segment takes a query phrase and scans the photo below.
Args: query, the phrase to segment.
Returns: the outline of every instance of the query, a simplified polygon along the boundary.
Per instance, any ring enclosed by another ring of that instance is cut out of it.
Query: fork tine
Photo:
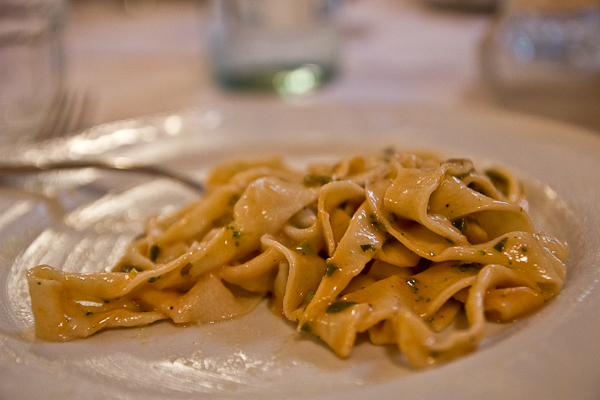
[[[77,117],[74,121],[77,121],[71,127],[70,133],[76,133],[92,125],[92,112],[94,107],[94,103],[92,97],[88,91],[81,92],[81,99],[78,104]]]
[[[90,94],[86,91],[81,92],[62,90],[56,97],[52,107],[49,111],[36,137],[39,140],[44,140],[67,136],[76,133],[89,125],[91,118],[91,111],[92,102]]]
[[[39,130],[35,137],[38,140],[43,140],[52,137],[52,132],[58,120],[60,111],[65,100],[65,92],[61,90],[61,91],[55,94],[52,104],[46,115],[43,120]]]
[[[67,92],[64,97],[64,102],[60,110],[59,117],[53,129],[52,138],[56,138],[70,135],[78,125],[80,116],[82,112],[80,96],[77,92]]]
[[[92,125],[93,124],[92,117],[94,105],[93,99],[91,95],[88,91],[82,91],[75,94],[73,94],[73,99],[70,118],[68,118],[69,124],[65,129],[62,136],[69,136],[75,134]]]
[[[65,132],[66,134],[70,116],[73,105],[73,94],[66,91],[62,97],[62,102],[58,104],[57,117],[53,125],[49,134],[48,138],[54,138],[62,136]]]

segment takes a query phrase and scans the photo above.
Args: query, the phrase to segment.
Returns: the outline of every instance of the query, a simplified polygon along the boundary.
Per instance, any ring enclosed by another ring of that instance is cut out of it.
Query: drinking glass
[[[335,17],[338,0],[213,0],[212,5],[212,16],[209,33],[211,58],[215,75],[220,84],[228,88],[261,88],[274,89],[283,94],[300,94],[310,91],[332,77],[337,70],[337,58],[338,38]]]
[[[63,73],[63,52],[61,32],[64,20],[65,6],[61,0],[0,0],[0,144],[13,143],[29,139],[40,129],[56,95],[62,85]]]

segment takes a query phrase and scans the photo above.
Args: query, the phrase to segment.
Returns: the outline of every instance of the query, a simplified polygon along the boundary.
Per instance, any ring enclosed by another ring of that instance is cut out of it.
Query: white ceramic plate
[[[282,105],[190,110],[179,114],[154,116],[97,127],[78,137],[25,152],[22,157],[85,157],[115,155],[149,160],[201,179],[207,167],[230,157],[281,154],[293,164],[356,153],[375,152],[390,145],[410,149],[433,149],[451,157],[471,157],[486,163],[500,163],[513,169],[524,178],[531,193],[532,216],[540,228],[570,242],[568,282],[560,296],[531,318],[500,328],[491,326],[491,333],[476,352],[433,369],[415,371],[407,368],[395,350],[359,342],[349,359],[341,360],[319,342],[294,333],[294,327],[271,314],[265,302],[252,314],[235,321],[181,328],[165,322],[141,328],[110,330],[84,340],[52,344],[33,339],[32,318],[24,276],[26,270],[41,262],[75,271],[98,271],[116,260],[124,244],[141,232],[143,221],[150,215],[190,201],[196,194],[178,183],[123,173],[102,173],[89,170],[48,174],[12,180],[13,188],[0,187],[0,399],[43,398],[146,398],[263,398],[427,398],[464,399],[468,398],[593,399],[600,398],[600,321],[598,317],[600,268],[600,137],[567,126],[515,115],[433,109],[386,107],[310,107]]]

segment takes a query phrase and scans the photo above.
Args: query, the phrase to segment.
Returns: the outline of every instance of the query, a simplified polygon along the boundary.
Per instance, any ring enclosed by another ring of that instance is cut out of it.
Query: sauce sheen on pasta
[[[216,322],[236,318],[251,312],[267,296],[275,313],[297,325],[297,331],[318,336],[340,357],[348,357],[358,335],[366,335],[375,345],[396,345],[414,367],[426,367],[473,351],[483,337],[486,321],[510,322],[531,314],[560,292],[566,278],[567,244],[534,228],[521,184],[512,173],[500,167],[478,172],[469,159],[442,159],[390,150],[380,157],[350,157],[333,164],[314,164],[301,171],[291,170],[278,158],[255,161],[232,161],[215,167],[207,180],[207,195],[168,216],[156,216],[147,222],[144,236],[131,243],[112,271],[87,274],[65,272],[43,264],[31,269],[27,275],[37,337],[54,342],[86,337],[105,328],[139,326],[168,318],[178,324]]]

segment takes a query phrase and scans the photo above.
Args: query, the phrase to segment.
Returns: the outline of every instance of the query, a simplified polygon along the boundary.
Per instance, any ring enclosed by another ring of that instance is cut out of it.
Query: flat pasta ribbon
[[[32,268],[27,275],[37,337],[58,342],[86,337],[106,328],[145,325],[164,318],[179,324],[215,322],[248,315],[267,296],[274,313],[297,324],[299,334],[314,334],[330,346],[339,357],[349,357],[357,337],[364,334],[375,345],[396,345],[413,367],[427,367],[474,351],[484,334],[487,321],[509,322],[532,314],[560,292],[566,280],[567,244],[552,236],[536,230],[528,214],[528,204],[516,175],[498,166],[483,172],[477,171],[469,159],[441,160],[432,156],[390,151],[379,157],[353,156],[334,164],[309,165],[304,173],[287,168],[280,159],[232,161],[215,168],[207,180],[207,195],[172,214],[150,218],[144,235],[129,245],[120,261],[108,272],[85,274],[64,272],[45,265]]]

